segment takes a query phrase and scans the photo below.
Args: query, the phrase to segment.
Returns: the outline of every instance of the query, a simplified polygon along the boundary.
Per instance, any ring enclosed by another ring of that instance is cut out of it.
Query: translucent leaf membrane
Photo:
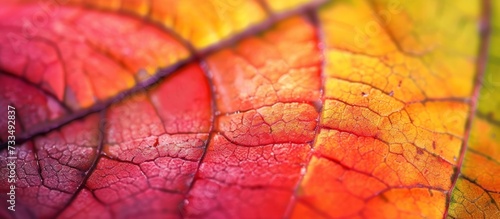
[[[500,66],[498,61],[500,57],[499,49],[500,41],[500,2],[492,1],[492,17],[491,36],[489,56],[481,89],[479,93],[477,111],[473,120],[467,149],[462,168],[451,197],[450,208],[448,214],[448,218],[496,218],[500,217],[500,179],[497,178],[500,174],[500,103],[498,96],[500,89],[500,82],[499,78]]]
[[[451,177],[456,167],[464,135],[475,72],[475,60],[479,39],[476,27],[479,17],[479,5],[466,1],[441,2],[427,1],[416,2],[351,0],[353,1],[333,1],[319,11],[319,19],[325,43],[325,86],[319,131],[313,144],[314,152],[307,167],[307,172],[298,186],[291,213],[291,218],[359,218],[363,217],[386,218],[419,218],[424,217],[437,218],[442,217],[446,209],[446,195],[452,184]],[[460,46],[465,42],[470,46]]]

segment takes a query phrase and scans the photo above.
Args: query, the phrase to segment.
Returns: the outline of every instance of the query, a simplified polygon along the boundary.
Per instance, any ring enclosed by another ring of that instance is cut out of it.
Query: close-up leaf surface
[[[110,1],[92,0],[5,0],[0,3],[0,163],[0,218],[500,218],[500,25],[500,2],[487,0],[478,1],[344,0],[317,1],[217,0],[114,0]],[[15,211],[9,210],[8,194],[13,184],[8,180],[12,149],[15,153]],[[9,127],[10,108],[15,106],[15,127]],[[11,129],[15,129],[15,149],[10,147]]]

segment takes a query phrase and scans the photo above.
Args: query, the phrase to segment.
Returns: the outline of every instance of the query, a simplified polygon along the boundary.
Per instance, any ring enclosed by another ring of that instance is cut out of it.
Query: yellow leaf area
[[[253,0],[143,0],[112,0],[108,1],[96,0],[69,0],[69,4],[78,4],[103,9],[115,11],[122,11],[145,17],[161,25],[169,28],[199,49],[205,48],[240,32],[245,30],[253,25],[263,21],[271,16],[267,11],[272,14],[281,12],[311,2],[310,0],[274,1],[269,0],[265,1]]]
[[[473,122],[468,145],[460,175],[452,194],[450,208],[448,218],[500,218],[500,108],[500,101],[499,97],[500,89],[500,2],[491,0],[492,6],[491,36],[488,61],[478,101],[477,111]]]
[[[291,208],[291,217],[298,218],[440,218],[445,214],[448,194],[453,184],[452,179],[459,158],[469,111],[469,104],[474,85],[475,65],[479,42],[478,23],[480,16],[480,2],[467,0],[455,1],[406,1],[394,0],[380,1],[347,0],[330,2],[319,11],[319,22],[323,33],[325,60],[323,109],[320,120],[320,127],[314,143],[314,151],[303,179],[296,190],[298,194]]]

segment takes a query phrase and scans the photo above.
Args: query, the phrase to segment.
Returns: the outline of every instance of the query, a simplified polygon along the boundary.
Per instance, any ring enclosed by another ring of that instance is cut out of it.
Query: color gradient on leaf
[[[478,7],[467,8],[460,5],[471,3],[465,1],[449,3],[425,1],[421,3],[439,8],[426,14],[420,13],[421,7],[414,7],[411,2],[353,1],[333,1],[319,11],[320,23],[324,33],[325,47],[325,86],[319,132],[314,143],[314,154],[308,166],[306,174],[298,187],[297,201],[291,216],[295,218],[307,217],[313,210],[328,218],[363,217],[400,218],[439,217],[445,213],[446,193],[451,187],[450,177],[453,173],[462,143],[467,114],[469,110],[468,99],[472,91],[475,66],[476,46],[468,47],[459,53],[451,51],[464,40],[476,45],[479,40],[474,30],[479,14]],[[461,66],[460,76],[455,70],[457,66]],[[462,21],[462,26],[450,25]],[[430,41],[434,44],[420,42]]]
[[[495,218],[500,217],[500,180],[498,177],[500,174],[500,101],[498,97],[500,90],[499,76],[500,68],[499,62],[500,54],[498,49],[500,44],[500,6],[499,2],[492,1],[492,20],[491,39],[490,43],[491,47],[482,86],[479,94],[477,110],[473,120],[467,149],[461,170],[451,197],[448,218]]]
[[[228,218],[263,218],[267,217],[278,218],[284,215],[295,185],[300,176],[306,161],[315,132],[318,114],[312,102],[319,97],[320,75],[320,58],[316,33],[312,24],[303,18],[296,17],[280,23],[260,36],[247,39],[238,44],[235,49],[224,50],[209,57],[207,61],[216,91],[216,105],[220,111],[215,121],[215,133],[210,140],[205,156],[201,163],[199,173],[187,198],[186,211],[188,217]],[[250,55],[256,51],[261,51],[258,55]],[[229,67],[228,63],[240,63]]]
[[[13,75],[36,85],[52,95],[62,104],[73,110],[88,107],[98,102],[112,97],[121,91],[128,89],[156,72],[158,68],[168,66],[188,56],[188,51],[172,37],[151,25],[144,25],[140,20],[122,15],[61,6],[48,10],[37,4],[19,5],[15,4],[2,7],[0,26],[1,26],[0,67]],[[35,16],[43,12],[44,17]]]
[[[9,218],[384,218],[496,217],[499,211],[498,164],[498,84],[496,80],[498,51],[490,48],[491,58],[483,85],[477,84],[475,78],[480,77],[486,39],[476,25],[486,25],[481,9],[487,1],[442,1],[344,0],[327,2],[302,0],[286,1],[197,0],[179,1],[140,0],[86,1],[79,0],[39,2],[32,0],[5,0],[0,8],[0,63],[0,105],[16,105],[18,133],[30,133],[18,145],[17,213],[10,213],[1,201],[0,217]],[[8,191],[5,150],[0,152],[0,194]],[[498,18],[496,14],[492,48],[498,47]],[[49,13],[46,24],[40,22],[40,13]],[[5,119],[2,115],[0,129],[7,130]],[[482,87],[476,112],[476,102],[478,87]],[[1,131],[0,140],[5,143],[7,132]],[[26,30],[26,20],[33,22]],[[7,114],[3,106],[0,113]]]
[[[136,0],[132,1],[126,0],[114,0],[110,1],[92,0],[88,1],[76,0],[71,0],[66,4],[82,5],[94,8],[112,11],[119,11],[131,14],[151,20],[153,22],[170,29],[198,49],[205,48],[222,40],[226,39],[232,35],[242,31],[251,26],[264,20],[267,16],[259,1],[229,0],[185,0],[181,1],[171,0]]]

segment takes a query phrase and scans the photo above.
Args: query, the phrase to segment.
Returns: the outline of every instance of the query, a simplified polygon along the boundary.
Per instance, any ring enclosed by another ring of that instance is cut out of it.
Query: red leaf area
[[[2,31],[0,53],[0,82],[0,106],[12,104],[17,108],[16,128],[22,144],[17,149],[17,196],[15,213],[7,211],[6,203],[2,201],[0,215],[5,218],[176,218],[180,217],[229,218],[279,218],[290,212],[292,199],[312,152],[311,146],[318,128],[319,112],[321,108],[321,73],[322,57],[314,23],[309,18],[299,17],[287,19],[260,35],[248,37],[234,45],[180,67],[168,77],[149,76],[149,70],[173,64],[186,57],[189,49],[159,27],[143,24],[140,20],[124,15],[64,7],[50,23],[34,37],[24,42],[22,26],[7,26],[16,20],[31,16],[37,6],[11,6],[0,10]],[[8,192],[6,161],[1,159],[1,193]],[[150,86],[142,87],[144,81],[158,81]],[[6,123],[5,118],[0,118],[2,131]],[[6,109],[1,108],[0,113],[7,116]],[[7,137],[3,132],[1,138],[4,143]],[[4,149],[2,157],[7,155]]]
[[[8,104],[16,107],[16,212],[8,211],[6,202],[0,200],[0,218],[397,218],[454,217],[458,213],[472,211],[462,200],[483,195],[465,190],[461,168],[475,111],[481,76],[487,48],[488,13],[480,12],[481,3],[461,2],[406,2],[398,6],[384,0],[358,0],[305,3],[301,0],[287,1],[239,1],[228,4],[210,1],[141,1],[59,0],[59,7],[45,8],[31,0],[4,0],[0,9],[0,156],[0,195],[9,192],[8,146]],[[372,35],[366,39],[357,35],[360,28]],[[40,17],[43,12],[50,14],[45,21]],[[477,22],[485,26],[484,30],[477,30]]]

